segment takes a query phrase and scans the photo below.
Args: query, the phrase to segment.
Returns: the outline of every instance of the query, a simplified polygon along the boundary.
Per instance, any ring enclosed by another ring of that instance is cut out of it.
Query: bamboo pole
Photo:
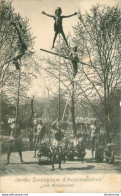
[[[62,123],[64,120],[65,114],[68,102],[67,100],[66,102],[63,114],[62,119]]]
[[[60,54],[60,51],[59,54],[54,52],[53,52],[43,49],[40,48],[41,51],[51,54],[61,57],[66,58],[64,59],[74,60],[71,58]],[[92,67],[92,66],[79,60],[77,60],[77,62],[82,64],[85,65]],[[75,59],[75,61],[76,61],[76,60]]]
[[[59,128],[60,126],[60,76],[61,66],[61,62],[60,49],[60,32],[59,35],[59,112],[58,110],[59,114],[58,117],[59,115]]]
[[[20,87],[21,73],[21,69],[19,69],[19,73],[18,86],[17,98],[16,107],[16,121],[15,132],[17,132],[17,126],[18,116],[19,102],[20,91]]]

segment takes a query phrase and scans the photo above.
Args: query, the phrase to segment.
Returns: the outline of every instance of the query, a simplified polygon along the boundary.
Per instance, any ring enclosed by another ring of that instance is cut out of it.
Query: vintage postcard
[[[1,122],[0,143],[0,192],[3,193],[72,193],[117,193],[121,192],[121,0],[15,0],[1,0],[0,5],[0,78],[1,94],[0,115]]]

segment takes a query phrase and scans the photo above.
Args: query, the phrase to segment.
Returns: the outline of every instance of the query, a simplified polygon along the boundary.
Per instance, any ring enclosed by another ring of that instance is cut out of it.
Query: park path
[[[21,164],[19,158],[19,156],[17,152],[12,153],[10,159],[10,164],[5,166],[7,154],[2,154],[0,158],[0,174],[1,176],[16,175],[26,175],[31,174],[38,175],[63,174],[76,174],[94,174],[99,173],[103,174],[108,173],[121,173],[121,157],[116,157],[116,161],[115,161],[114,165],[109,164],[104,162],[105,163],[95,163],[95,161],[91,160],[91,154],[90,150],[86,150],[87,154],[86,154],[84,162],[78,161],[76,159],[73,161],[66,161],[66,163],[62,163],[62,170],[57,170],[58,166],[59,165],[55,164],[55,171],[51,171],[51,165],[42,163],[43,164],[39,165],[38,162],[37,158],[33,158],[34,152],[32,151],[27,151],[23,152],[23,156],[24,164]]]

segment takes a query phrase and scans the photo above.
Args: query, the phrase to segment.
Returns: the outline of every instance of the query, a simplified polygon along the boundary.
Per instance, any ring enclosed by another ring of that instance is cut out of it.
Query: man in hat
[[[21,163],[23,163],[22,154],[22,144],[21,129],[21,124],[20,119],[19,121],[18,119],[16,124],[16,120],[14,117],[13,121],[11,118],[11,122],[9,118],[10,131],[10,136],[9,147],[7,157],[7,164],[6,162],[7,166],[9,163],[10,157],[12,150],[12,146],[14,143],[16,147],[19,154]]]

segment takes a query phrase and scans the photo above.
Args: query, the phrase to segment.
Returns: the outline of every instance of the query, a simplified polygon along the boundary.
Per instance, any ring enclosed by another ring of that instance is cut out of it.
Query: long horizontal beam
[[[60,55],[57,53],[49,51],[44,49],[39,49],[44,52],[45,52],[58,56],[62,57],[66,59],[71,59],[68,57],[63,56],[65,55]]]
[[[40,48],[41,51],[46,52],[46,53],[53,54],[53,55],[59,56],[65,58],[65,59],[74,60],[72,58],[70,58],[63,55],[59,55],[58,53],[53,52],[43,49]],[[83,64],[83,65],[91,66],[91,65],[85,63],[78,60],[77,60],[77,62],[81,63],[81,64]],[[75,60],[76,61],[76,60]]]

